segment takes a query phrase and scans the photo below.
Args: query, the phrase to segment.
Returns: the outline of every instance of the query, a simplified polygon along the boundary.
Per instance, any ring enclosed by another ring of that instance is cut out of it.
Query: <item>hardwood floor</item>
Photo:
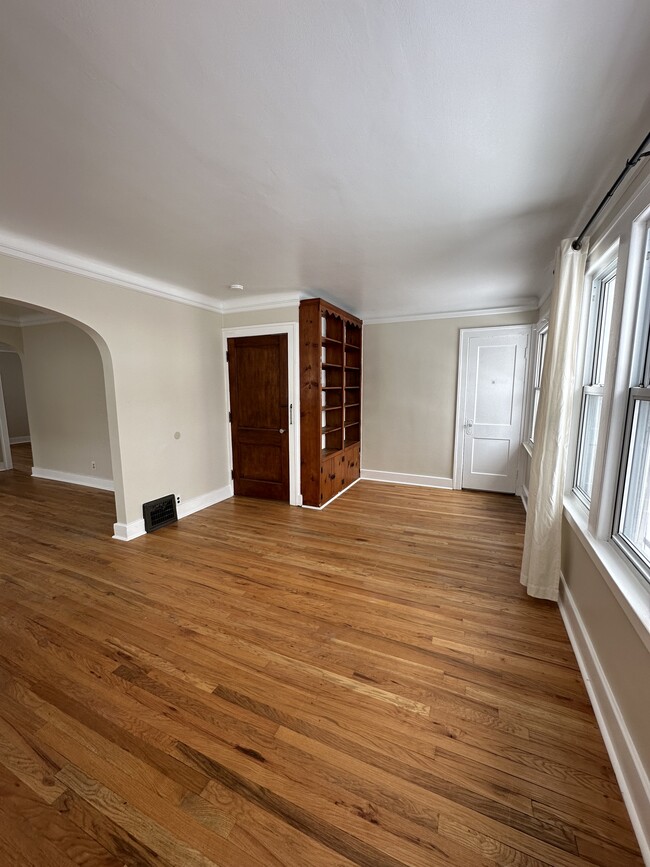
[[[258,500],[232,499],[128,544],[109,539],[114,512],[111,494],[29,478],[27,449],[21,449],[13,472],[0,474],[0,863],[19,867],[138,865],[261,867],[400,867],[503,865],[565,867],[642,865],[638,848],[557,607],[526,598],[517,580],[525,518],[515,497],[360,483],[321,513]]]

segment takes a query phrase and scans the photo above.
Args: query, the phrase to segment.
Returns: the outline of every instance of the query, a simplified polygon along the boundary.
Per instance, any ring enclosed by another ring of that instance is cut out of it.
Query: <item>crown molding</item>
[[[466,318],[470,317],[496,315],[510,314],[533,311],[538,309],[539,303],[535,296],[528,299],[522,299],[522,303],[516,305],[476,309],[462,309],[450,311],[432,312],[421,314],[399,314],[384,316],[363,316],[364,325],[383,324],[443,319]]]
[[[319,293],[296,290],[279,293],[228,299],[220,301],[204,294],[91,259],[61,248],[0,230],[0,254],[52,268],[195,307],[222,314],[232,314],[295,307],[303,298],[314,297]],[[510,306],[463,310],[442,311],[417,314],[395,314],[384,316],[378,316],[359,314],[366,324],[380,324],[525,312],[539,309],[540,303],[536,297],[530,297]],[[0,324],[21,327],[64,321],[54,315],[38,315],[19,317],[15,320],[0,318]],[[326,297],[322,292],[319,297]]]
[[[28,238],[0,231],[0,253],[15,258],[64,271],[80,276],[113,284],[136,291],[215,312],[222,313],[222,305],[219,301],[201,293],[100,262],[52,245],[47,244]]]

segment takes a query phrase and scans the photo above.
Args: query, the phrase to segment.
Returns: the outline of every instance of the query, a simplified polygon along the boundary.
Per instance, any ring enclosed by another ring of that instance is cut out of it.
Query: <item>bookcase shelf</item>
[[[321,506],[359,478],[360,467],[362,322],[347,312],[320,299],[308,299],[300,303],[301,426],[301,486],[304,505]]]

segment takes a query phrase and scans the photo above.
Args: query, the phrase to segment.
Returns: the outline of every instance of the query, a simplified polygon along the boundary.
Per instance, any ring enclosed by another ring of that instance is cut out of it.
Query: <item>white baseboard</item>
[[[122,541],[130,541],[143,535],[146,533],[144,519],[139,519],[128,523],[114,523],[114,531],[113,538]]]
[[[357,484],[360,480],[360,478],[357,478],[347,486],[340,491],[334,496],[322,505],[317,507],[303,504],[301,494],[300,500],[301,500],[300,504],[302,508],[317,510],[322,510],[329,506],[333,501],[337,499],[343,494],[350,490],[350,488]]]
[[[233,497],[233,485],[231,483],[223,487],[184,501],[177,505],[177,514],[179,519],[184,518],[201,510]],[[122,541],[130,541],[146,534],[144,519],[138,519],[128,523],[115,523],[113,538]]]
[[[527,486],[522,486],[521,494],[520,495],[524,508],[527,513],[528,510],[528,502],[529,492]]]
[[[31,436],[20,436],[18,437],[10,437],[10,445],[26,443],[31,443]]]
[[[561,575],[559,605],[561,614],[591,701],[592,706],[636,834],[645,864],[650,866],[650,781],[641,761],[621,711],[601,665],[586,627],[563,575]]]
[[[109,479],[83,475],[37,467],[32,467],[32,476],[38,478],[95,488],[108,491],[114,491],[114,485],[113,480]]]
[[[450,478],[382,471],[361,468],[361,478],[367,480],[399,484],[448,489],[452,489],[452,479]]]
[[[177,505],[178,519],[186,517],[203,509],[216,504],[230,498],[234,495],[233,484],[231,483],[221,488],[214,490],[187,500]]]

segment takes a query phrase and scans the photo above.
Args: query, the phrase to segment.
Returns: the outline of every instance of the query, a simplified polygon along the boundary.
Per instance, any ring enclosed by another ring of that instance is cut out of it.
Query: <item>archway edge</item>
[[[223,322],[222,313],[101,279],[68,271],[61,266],[27,260],[0,250],[0,297],[52,311],[88,330],[107,362],[106,383],[115,393],[108,395],[112,413],[111,426],[117,449],[114,471],[116,492],[123,489],[124,513],[121,498],[115,498],[119,517],[115,527],[116,538],[129,539],[143,533],[142,504],[173,492],[186,516],[232,495],[227,443],[229,435],[223,374],[225,361],[219,345]]]
[[[39,293],[37,283],[32,293],[26,292],[23,286],[12,289],[11,281],[1,280],[0,285],[0,299],[52,316],[52,321],[63,321],[78,327],[91,338],[99,352],[103,368],[115,501],[117,522],[126,522],[126,507],[115,383],[113,360],[107,339],[97,328],[97,323],[91,324],[70,308],[76,307],[77,303],[69,304],[63,299],[44,302],[42,289]],[[19,355],[23,356],[22,325],[16,322],[16,326],[0,326],[0,340],[15,348]],[[57,274],[51,269],[46,269],[48,274]]]

